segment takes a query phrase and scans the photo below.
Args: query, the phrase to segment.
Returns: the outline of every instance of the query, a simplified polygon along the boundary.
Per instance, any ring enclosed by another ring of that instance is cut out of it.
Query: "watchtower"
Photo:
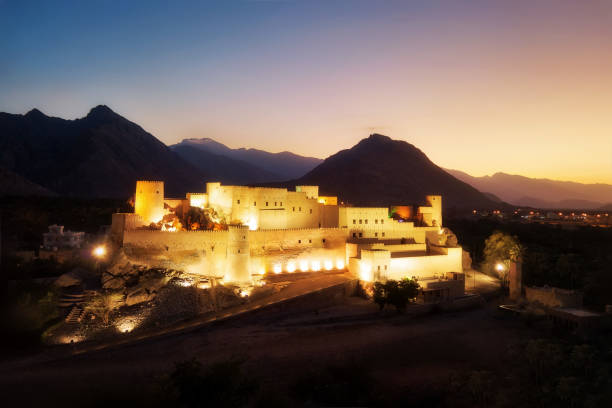
[[[164,181],[146,181],[140,180],[136,182],[135,203],[135,213],[141,216],[145,225],[149,225],[151,223],[156,223],[162,220],[164,213]]]
[[[228,230],[227,261],[226,272],[223,280],[233,282],[251,282],[250,262],[249,227],[241,225],[229,225]]]

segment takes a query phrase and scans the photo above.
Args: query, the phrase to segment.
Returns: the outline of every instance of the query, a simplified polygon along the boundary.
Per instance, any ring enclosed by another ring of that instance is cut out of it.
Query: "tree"
[[[418,296],[420,286],[416,278],[413,279],[405,278],[399,282],[399,288],[404,298],[411,302]]]
[[[387,301],[386,297],[385,286],[382,282],[376,282],[374,283],[373,294],[373,300],[379,307],[381,311],[384,307]]]
[[[507,283],[507,276],[511,261],[517,262],[522,255],[523,249],[519,242],[517,237],[509,235],[499,231],[496,231],[486,239],[485,244],[484,252],[485,267],[487,272],[498,275],[503,283]],[[503,266],[500,268],[495,268],[499,265]]]
[[[119,307],[123,299],[123,294],[115,292],[108,292],[104,293],[98,293],[92,297],[85,307],[85,310],[102,319],[102,322],[106,325],[108,325],[110,320],[110,315],[112,311]]]
[[[419,285],[416,279],[410,279],[406,278],[399,281],[393,280],[389,280],[384,283],[380,282],[374,283],[373,300],[380,307],[381,311],[387,303],[394,306],[399,313],[405,311],[407,304],[413,301],[418,294],[419,289]]]

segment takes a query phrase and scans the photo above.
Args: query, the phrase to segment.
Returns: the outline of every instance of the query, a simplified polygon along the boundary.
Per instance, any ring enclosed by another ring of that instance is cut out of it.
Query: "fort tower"
[[[137,181],[135,197],[135,213],[142,217],[144,224],[156,223],[162,220],[164,213],[164,181]]]

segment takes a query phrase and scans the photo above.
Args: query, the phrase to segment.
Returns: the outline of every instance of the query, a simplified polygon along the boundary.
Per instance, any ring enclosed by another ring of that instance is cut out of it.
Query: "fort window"
[[[356,224],[356,219],[353,219],[353,224]]]
[[[295,207],[292,208],[293,212],[295,212]]]
[[[382,232],[382,237],[385,237],[385,232]]]
[[[384,219],[381,219],[381,224],[384,224]]]
[[[378,265],[377,268],[378,271],[382,270],[381,269],[380,265]]]
[[[324,239],[323,237],[322,242],[325,243],[326,241],[325,237]]]
[[[270,203],[266,202],[266,206],[270,205],[268,204]]]
[[[246,239],[246,236],[243,236],[243,240]]]
[[[301,244],[301,240],[297,240],[299,241],[297,242]]]
[[[274,202],[274,206],[277,206],[277,202]]]
[[[368,220],[366,218],[365,220],[365,224],[368,224]]]
[[[375,224],[378,224],[378,219],[375,219]]]
[[[312,214],[312,209],[310,209],[310,214]]]
[[[240,253],[240,249],[238,249],[237,252]]]
[[[253,206],[256,206],[256,202],[253,202]]]
[[[280,201],[279,206],[282,206],[284,204],[281,202]]]
[[[385,264],[384,269],[387,270],[388,266],[386,265]]]
[[[157,189],[156,194],[159,194],[159,190],[158,191]]]
[[[362,219],[360,219],[359,222],[359,224],[362,224]]]
[[[357,238],[356,233],[354,233],[352,234],[353,238],[356,238],[356,236]]]
[[[240,204],[240,200],[238,198],[237,203],[238,204]]]
[[[303,211],[302,210],[300,206],[298,209],[299,209],[299,212]]]
[[[376,231],[374,235],[376,236],[374,237],[378,237],[378,233]]]
[[[312,241],[313,240],[309,239],[309,243],[312,243]]]
[[[363,233],[360,232],[359,235],[360,238],[363,237]]]

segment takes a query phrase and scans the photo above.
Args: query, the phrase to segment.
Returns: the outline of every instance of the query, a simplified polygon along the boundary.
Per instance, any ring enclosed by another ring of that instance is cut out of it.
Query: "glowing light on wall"
[[[324,266],[325,270],[329,270],[328,271],[333,269],[333,262],[330,260],[325,260],[324,262]]]
[[[247,221],[243,224],[246,225],[249,227],[249,230],[257,230],[258,226],[257,221],[254,217],[248,218]]]
[[[280,274],[282,272],[282,268],[280,264],[277,264],[273,265],[273,272],[276,274]]]
[[[202,289],[209,289],[211,286],[212,285],[208,282],[202,282],[197,285],[197,288]]]
[[[501,263],[497,263],[495,267],[498,272],[502,272],[505,268],[503,264]]]
[[[344,261],[342,260],[337,260],[336,263],[336,268],[339,269],[344,269],[345,265],[344,266]]]
[[[295,272],[296,268],[296,266],[295,262],[291,261],[287,263],[287,272],[291,273]]]
[[[321,263],[318,261],[312,261],[312,270],[315,271],[320,271],[321,269]]]
[[[359,275],[360,279],[367,282],[371,282],[372,280],[372,276],[371,267],[370,265],[363,262],[362,262],[360,266],[360,271]]]
[[[300,270],[303,272],[305,272],[309,270],[308,262],[304,260],[300,261]]]
[[[244,298],[249,296],[252,290],[250,289],[242,289],[239,294],[240,296]]]
[[[206,197],[200,196],[195,196],[193,194],[190,198],[190,206],[193,207],[198,207],[203,209],[205,206],[206,201]]]

